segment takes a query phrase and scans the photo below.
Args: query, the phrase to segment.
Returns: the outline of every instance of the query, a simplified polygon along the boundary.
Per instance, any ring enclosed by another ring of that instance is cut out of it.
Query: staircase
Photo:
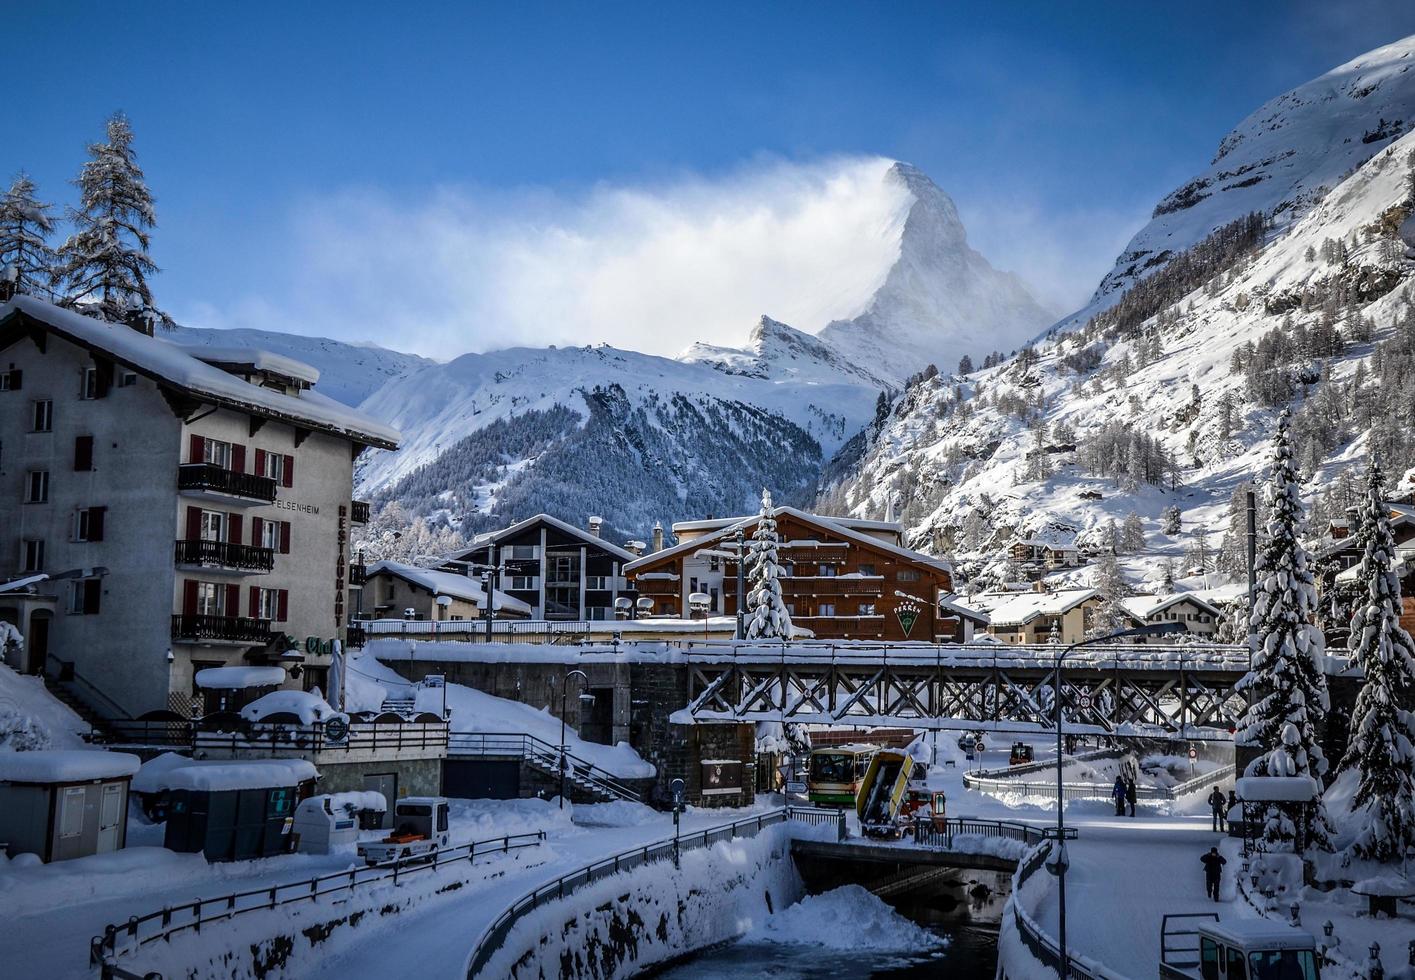
[[[91,732],[89,740],[96,741],[111,735],[107,724],[107,720],[73,692],[67,684],[46,675],[43,679],[47,690],[56,699],[68,707],[81,719],[90,726]]]
[[[379,710],[383,713],[393,713],[406,716],[413,714],[416,709],[416,703],[414,695],[405,697],[386,697]]]
[[[560,747],[523,733],[453,733],[449,737],[448,758],[486,757],[491,758],[516,758],[529,768],[557,782],[560,778]],[[642,802],[641,795],[611,773],[575,755],[567,753],[566,785],[593,802],[611,802],[617,800]]]

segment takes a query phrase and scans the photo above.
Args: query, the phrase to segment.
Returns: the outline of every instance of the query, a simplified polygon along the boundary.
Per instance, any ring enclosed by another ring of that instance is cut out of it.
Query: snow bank
[[[903,917],[862,886],[851,884],[817,895],[811,895],[771,916],[748,934],[751,939],[786,944],[806,944],[841,950],[862,949],[876,951],[926,951],[946,945],[946,941]]]
[[[310,798],[306,802],[314,802],[321,807],[326,800],[329,806],[329,812],[336,813],[343,810],[351,814],[363,811],[387,812],[387,802],[383,794],[375,791],[348,791],[334,794],[321,794]]]
[[[195,682],[198,687],[214,690],[235,690],[262,687],[277,687],[285,682],[287,675],[283,668],[276,666],[232,666],[204,668],[195,673]]]
[[[290,690],[278,690],[265,695],[242,708],[240,713],[242,717],[251,722],[259,722],[272,715],[281,714],[295,714],[300,720],[300,724],[306,726],[316,723],[322,723],[336,717],[347,718],[326,702],[320,693]]]
[[[77,782],[130,776],[138,772],[141,764],[137,756],[125,753],[88,750],[38,750],[34,751],[0,753],[0,781],[39,783]]]
[[[0,662],[0,751],[43,748],[80,749],[85,745],[80,735],[89,731],[90,726],[48,691],[39,677],[20,674]]]
[[[313,764],[305,760],[265,759],[237,763],[204,761],[196,764],[176,767],[164,774],[165,788],[173,790],[206,791],[210,792],[295,786],[301,782],[317,778],[318,774]]]
[[[572,816],[574,812],[571,807],[559,808],[557,801],[536,799],[498,800],[478,800],[450,799],[449,816],[454,842],[491,839],[496,837],[543,831],[560,837],[573,830]]]

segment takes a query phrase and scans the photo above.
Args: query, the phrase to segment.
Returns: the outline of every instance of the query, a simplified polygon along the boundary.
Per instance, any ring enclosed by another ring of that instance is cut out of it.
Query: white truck
[[[1231,918],[1222,922],[1212,913],[1166,915],[1162,923],[1160,980],[1320,980],[1321,957],[1317,953],[1315,937],[1302,928],[1262,918]]]
[[[359,843],[357,853],[371,866],[394,862],[429,860],[449,844],[449,832],[448,799],[441,797],[404,797],[395,803],[392,832],[382,840]]]

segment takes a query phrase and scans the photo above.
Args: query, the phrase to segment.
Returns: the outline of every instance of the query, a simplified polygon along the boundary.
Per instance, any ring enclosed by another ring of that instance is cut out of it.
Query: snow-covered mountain
[[[894,388],[897,382],[883,379],[862,365],[853,362],[827,342],[763,315],[751,331],[746,348],[723,347],[700,342],[694,343],[677,358],[684,363],[702,364],[727,374],[742,375],[766,380],[829,384],[860,383],[875,389]]]
[[[1099,285],[1091,307],[1081,312],[1080,320],[1233,218],[1253,211],[1267,215],[1279,230],[1289,227],[1352,171],[1393,140],[1415,127],[1415,36],[1373,50],[1275,98],[1253,112],[1224,137],[1210,166],[1170,193],[1156,205],[1151,221],[1136,234]]]
[[[1138,282],[1134,274],[1108,276],[1109,301],[996,368],[959,378],[944,375],[909,385],[850,473],[827,493],[821,506],[878,517],[893,494],[919,546],[954,553],[962,570],[995,580],[1007,573],[1000,545],[1049,527],[1065,527],[1081,547],[1107,548],[1113,522],[1137,514],[1147,535],[1142,555],[1130,560],[1132,577],[1159,578],[1159,560],[1221,550],[1233,492],[1262,474],[1277,412],[1292,409],[1294,439],[1316,521],[1342,514],[1353,476],[1378,451],[1400,493],[1414,490],[1415,440],[1403,394],[1415,384],[1415,266],[1397,232],[1415,207],[1415,135],[1361,138],[1375,129],[1347,110],[1362,99],[1380,100],[1372,121],[1406,133],[1415,114],[1415,40],[1382,48],[1276,100],[1223,142],[1218,169],[1263,159],[1262,180],[1229,192],[1196,179],[1193,207],[1162,212],[1134,250],[1174,250],[1163,269]],[[1241,220],[1248,211],[1276,209],[1276,222]],[[1162,514],[1178,507],[1179,532],[1166,534]],[[1196,224],[1169,217],[1182,212],[1205,216]],[[1300,173],[1287,173],[1286,161],[1304,161]],[[1091,569],[1069,575],[1087,582]]]
[[[332,339],[245,328],[227,329],[210,329],[179,326],[166,336],[174,342],[186,346],[253,347],[288,356],[317,368],[320,372],[318,391],[347,405],[356,406],[389,381],[419,367],[433,363],[427,359],[370,344],[353,344]]]
[[[901,231],[899,256],[864,311],[852,319],[830,322],[817,336],[851,362],[901,380],[933,363],[944,369],[952,368],[965,353],[977,360],[992,350],[1012,351],[1056,319],[1056,312],[1041,307],[1018,276],[994,269],[985,257],[968,245],[966,233],[952,199],[921,171],[907,164],[895,163],[884,179],[901,183],[914,198]]]

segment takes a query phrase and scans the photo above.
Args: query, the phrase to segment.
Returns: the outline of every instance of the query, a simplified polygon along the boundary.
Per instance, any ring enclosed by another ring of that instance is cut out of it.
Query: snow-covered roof
[[[485,605],[485,593],[479,581],[467,575],[431,569],[385,560],[381,560],[368,567],[367,576],[372,577],[382,573],[396,577],[434,593],[473,602],[483,609]],[[534,609],[525,602],[498,590],[495,594],[493,610],[506,610],[531,615]]]
[[[680,531],[709,530],[732,527],[743,522],[753,521],[757,518],[753,515],[744,517],[740,516],[675,522],[670,526],[675,535]],[[896,521],[873,520],[849,517],[830,517],[831,522],[857,530],[866,531],[884,531],[902,535],[904,529],[902,524]]]
[[[1235,782],[1235,792],[1239,799],[1248,802],[1303,802],[1315,800],[1320,794],[1320,788],[1314,777],[1303,775],[1287,776],[1250,776],[1238,778]]]
[[[1077,551],[1076,544],[1062,544],[1052,541],[1035,538],[1018,538],[1013,540],[1012,544],[1020,544],[1026,546],[1043,548],[1055,551]]]
[[[938,601],[939,613],[955,615],[975,622],[985,626],[992,621],[987,614],[972,608],[959,601],[957,595],[941,596]]]
[[[245,381],[195,356],[191,349],[122,325],[100,321],[22,293],[0,307],[0,328],[28,322],[40,324],[54,334],[87,349],[98,351],[125,367],[150,378],[165,387],[202,400],[303,427],[317,429],[386,449],[397,448],[400,432],[315,391],[306,391],[296,396]],[[279,358],[291,365],[299,364],[292,359]]]
[[[1240,948],[1285,949],[1314,949],[1315,940],[1311,934],[1285,923],[1262,918],[1231,917],[1221,922],[1199,922],[1196,927],[1204,933]]]
[[[182,345],[193,357],[212,365],[240,367],[290,378],[313,385],[319,380],[320,372],[313,366],[284,355],[252,347],[230,347],[199,345]]]
[[[18,752],[0,752],[0,781],[23,783],[65,783],[126,777],[137,773],[141,765],[139,757],[132,754],[92,750],[37,750]]]
[[[287,787],[319,777],[313,763],[300,759],[260,759],[240,762],[200,762],[170,769],[162,781],[167,789],[210,792]]]
[[[195,682],[198,687],[211,690],[236,690],[263,687],[277,687],[286,681],[286,671],[280,666],[227,666],[206,668],[196,671]]]
[[[449,560],[465,561],[474,559],[476,552],[484,550],[488,544],[498,543],[521,532],[537,523],[544,522],[587,543],[600,547],[625,561],[631,561],[636,557],[632,552],[586,530],[545,513],[540,513],[501,530],[483,533],[474,538],[467,549],[449,557]]]
[[[895,545],[850,526],[847,522],[810,513],[788,506],[779,506],[772,509],[772,516],[778,519],[784,516],[789,516],[827,532],[913,562],[951,573],[952,565],[946,560],[926,555]],[[627,573],[659,560],[702,548],[707,542],[733,535],[739,529],[746,530],[755,526],[760,516],[755,515],[737,519],[709,534],[639,558],[626,564],[623,570]]]
[[[971,598],[973,602],[988,612],[992,626],[1021,626],[1041,616],[1052,616],[1063,615],[1088,600],[1099,596],[1097,589],[1060,589],[1053,592],[982,593]]]
[[[240,715],[250,722],[259,722],[270,716],[280,714],[293,714],[298,716],[302,725],[309,725],[326,722],[332,718],[344,717],[317,693],[293,690],[276,690],[259,698],[241,709]]]
[[[1141,621],[1147,620],[1152,616],[1180,603],[1187,601],[1217,617],[1223,617],[1223,612],[1218,607],[1192,593],[1186,592],[1178,592],[1168,595],[1138,595],[1121,599],[1120,604],[1127,613]]]

